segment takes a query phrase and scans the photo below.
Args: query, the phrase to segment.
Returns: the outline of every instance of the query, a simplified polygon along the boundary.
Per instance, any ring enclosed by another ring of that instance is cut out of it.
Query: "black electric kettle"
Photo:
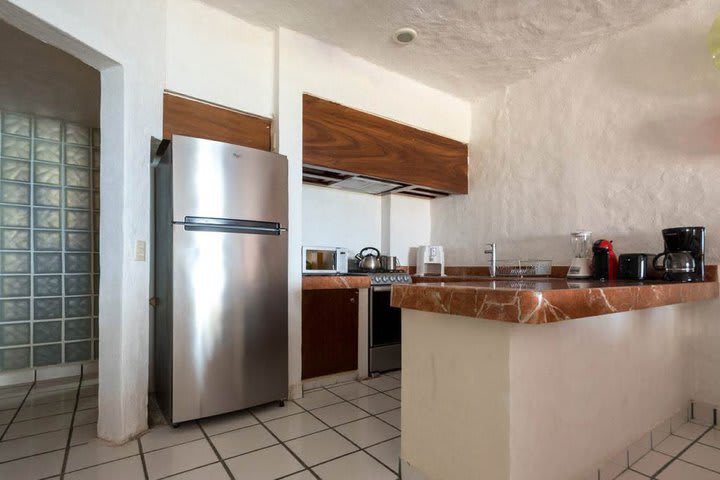
[[[379,270],[381,267],[380,253],[379,250],[373,247],[366,247],[361,250],[355,257],[358,261],[358,267],[363,270],[372,271]],[[375,252],[373,253],[365,253],[367,252]]]

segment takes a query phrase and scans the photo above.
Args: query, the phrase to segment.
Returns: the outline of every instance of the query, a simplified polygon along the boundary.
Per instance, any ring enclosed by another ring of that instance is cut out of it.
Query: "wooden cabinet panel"
[[[358,301],[359,293],[357,289],[333,289],[329,290],[308,290],[302,292],[302,379],[310,378],[357,369],[358,349]]]
[[[318,98],[306,94],[303,98],[303,163],[310,165],[348,172],[425,187],[449,193],[468,193],[468,149],[466,144]]]
[[[270,151],[271,147],[271,120],[250,115],[171,94],[165,92],[164,101],[163,138],[170,138],[172,134],[184,135],[212,140]]]

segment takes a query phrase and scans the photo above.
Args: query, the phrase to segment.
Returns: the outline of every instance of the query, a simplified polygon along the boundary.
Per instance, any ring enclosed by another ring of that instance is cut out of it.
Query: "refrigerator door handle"
[[[287,228],[281,227],[279,223],[273,222],[219,218],[186,216],[183,222],[173,222],[175,225],[184,225],[184,230],[189,231],[219,232],[245,234],[274,235],[279,235],[283,232],[287,232]]]

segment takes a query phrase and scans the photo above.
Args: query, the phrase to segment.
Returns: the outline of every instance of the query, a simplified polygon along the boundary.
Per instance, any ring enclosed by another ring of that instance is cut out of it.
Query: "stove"
[[[368,371],[372,374],[385,371],[401,369],[401,309],[391,306],[391,288],[393,284],[408,284],[413,282],[408,273],[402,270],[377,270],[372,272],[356,270],[349,271],[349,275],[366,275],[370,277],[371,285],[368,298],[369,298],[369,340]]]
[[[371,282],[371,286],[379,286],[397,284],[408,284],[413,282],[409,274],[403,270],[377,270],[372,272],[355,270],[348,273],[350,275],[365,275],[369,277]]]

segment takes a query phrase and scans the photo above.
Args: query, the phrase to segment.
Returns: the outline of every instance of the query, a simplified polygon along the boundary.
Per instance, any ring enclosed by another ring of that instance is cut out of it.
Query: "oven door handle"
[[[386,292],[391,291],[391,286],[389,285],[385,285],[387,286],[373,286],[372,289],[373,291],[382,292]]]

